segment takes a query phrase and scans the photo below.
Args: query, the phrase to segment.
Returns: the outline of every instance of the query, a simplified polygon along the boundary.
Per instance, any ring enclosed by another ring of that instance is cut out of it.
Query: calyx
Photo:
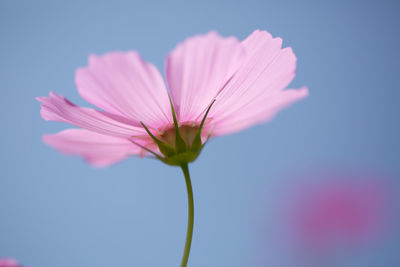
[[[164,132],[157,138],[146,126],[143,122],[140,122],[144,129],[157,145],[162,156],[146,149],[149,152],[156,156],[156,158],[169,165],[180,166],[193,162],[199,155],[206,142],[202,143],[201,134],[205,121],[210,110],[215,101],[215,100],[209,105],[201,122],[200,125],[179,125],[177,120],[175,111],[171,99],[170,99],[172,115],[173,116],[174,126]]]

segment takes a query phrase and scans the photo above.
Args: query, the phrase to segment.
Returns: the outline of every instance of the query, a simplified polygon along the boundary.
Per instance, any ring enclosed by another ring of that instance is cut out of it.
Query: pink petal
[[[132,136],[145,135],[145,131],[137,122],[131,121],[120,116],[114,115],[88,108],[79,107],[75,105],[62,96],[51,92],[49,97],[42,97],[36,98],[42,103],[41,108],[41,114],[44,119],[69,123],[88,130],[102,134],[120,137],[131,138]]]
[[[268,100],[265,101],[261,98],[253,103],[251,104],[260,108],[251,112],[243,112],[239,114],[235,114],[220,122],[220,127],[213,131],[213,135],[223,135],[232,133],[251,126],[255,124],[260,123],[266,122],[270,120],[281,110],[285,108],[293,103],[298,101],[308,96],[308,87],[303,87],[297,90],[290,89],[279,93],[275,96],[271,96]]]
[[[75,79],[80,95],[89,102],[109,112],[138,121],[142,121],[148,126],[155,128],[161,128],[172,121],[169,99],[162,77],[154,65],[146,62],[142,59],[137,52],[132,51],[128,52],[114,52],[106,54],[102,56],[92,55],[89,58],[89,66],[77,70]]]
[[[83,157],[86,161],[95,166],[100,167],[105,167],[122,160],[132,155],[137,155],[141,153],[141,148],[126,139],[104,135],[81,129],[67,129],[56,134],[44,135],[43,138],[44,142],[66,154],[79,155]]]
[[[195,36],[186,40],[180,44],[168,55],[166,63],[166,79],[176,112],[181,122],[201,120],[201,116],[208,106],[218,93],[232,76],[240,65],[241,60],[243,59],[244,51],[237,39],[233,37],[224,38],[220,36],[215,32],[209,32],[208,34]]]
[[[246,52],[246,58],[244,63],[217,97],[217,100],[210,112],[209,117],[215,126],[214,135],[227,134],[241,130],[254,124],[263,122],[269,119],[277,112],[284,107],[306,96],[307,92],[306,87],[299,91],[291,91],[286,93],[282,93],[284,88],[291,82],[295,75],[296,63],[296,58],[291,48],[281,48],[282,42],[281,38],[274,38],[267,32],[257,30],[241,43]]]

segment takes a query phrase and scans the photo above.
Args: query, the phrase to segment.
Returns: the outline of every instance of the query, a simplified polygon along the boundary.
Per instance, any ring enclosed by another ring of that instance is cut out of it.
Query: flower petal
[[[44,135],[43,139],[45,143],[67,154],[78,155],[82,156],[86,161],[95,166],[100,167],[105,167],[122,160],[132,155],[137,155],[142,152],[140,148],[128,140],[126,139],[110,136],[100,134],[86,130],[80,129],[67,129],[56,134]]]
[[[237,39],[233,37],[224,38],[220,36],[215,32],[209,32],[208,34],[195,36],[186,40],[175,48],[168,56],[166,62],[166,77],[168,86],[177,115],[180,122],[191,121],[201,121],[201,115],[207,108],[218,93],[232,76],[240,65],[244,55],[244,51]]]
[[[296,90],[290,89],[277,93],[277,94],[266,99],[261,98],[251,104],[259,108],[255,109],[251,107],[251,111],[243,112],[239,114],[234,114],[219,122],[218,127],[213,131],[213,135],[223,135],[233,133],[249,127],[253,125],[258,123],[262,123],[266,122],[270,120],[281,110],[285,108],[293,103],[298,101],[308,96],[308,87],[303,87]]]
[[[246,58],[243,64],[217,97],[209,116],[215,126],[213,135],[226,134],[241,130],[254,124],[268,120],[279,110],[283,107],[306,96],[307,94],[307,89],[303,89],[298,92],[294,91],[289,92],[282,95],[282,90],[291,82],[295,75],[296,63],[296,58],[291,48],[281,48],[282,42],[281,38],[274,38],[267,32],[257,30],[241,43],[246,51]]]
[[[133,136],[139,136],[146,135],[144,130],[138,123],[119,116],[88,108],[79,107],[75,105],[62,96],[54,93],[50,92],[50,97],[42,97],[36,98],[42,103],[41,108],[41,114],[43,119],[64,122],[95,132],[102,134],[115,136],[119,137],[130,138]]]
[[[151,128],[161,128],[173,121],[171,116],[170,105],[166,88],[161,75],[154,65],[146,62],[141,58],[137,52],[131,51],[129,52],[114,52],[106,54],[102,56],[92,55],[89,58],[89,66],[77,70],[75,79],[80,95],[89,102],[111,113],[126,117],[138,121],[142,121]]]

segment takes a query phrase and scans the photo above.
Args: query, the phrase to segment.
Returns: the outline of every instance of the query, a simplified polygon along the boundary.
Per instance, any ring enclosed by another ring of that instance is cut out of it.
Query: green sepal
[[[201,132],[205,122],[207,116],[212,106],[215,103],[215,99],[214,99],[207,109],[205,114],[202,120],[198,130],[192,144],[191,149],[192,152],[197,152],[201,151],[202,147]]]
[[[131,139],[130,140],[131,142],[139,147],[155,156],[156,158],[161,160],[162,158],[162,157],[153,151],[142,145],[138,143]]]
[[[154,141],[158,146],[162,154],[168,157],[173,155],[176,154],[174,148],[168,144],[160,140],[153,135],[150,131],[144,124],[143,122],[140,122],[141,124],[149,135]]]
[[[214,124],[211,128],[211,130],[210,130],[208,135],[206,139],[202,145],[201,148],[202,150],[206,144],[207,144],[209,140],[212,135],[213,129],[215,125]]]
[[[177,120],[176,115],[173,104],[171,98],[172,97],[169,97],[171,108],[174,123],[175,131],[175,148],[178,153],[181,153],[186,151],[187,149],[187,145],[181,135],[179,130],[179,126]]]

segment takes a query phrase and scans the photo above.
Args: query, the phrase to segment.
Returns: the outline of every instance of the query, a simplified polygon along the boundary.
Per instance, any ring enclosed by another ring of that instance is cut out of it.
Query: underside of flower
[[[201,137],[203,126],[209,112],[215,100],[211,103],[205,113],[200,125],[193,124],[191,125],[179,125],[176,116],[175,110],[171,100],[171,109],[174,125],[166,130],[156,137],[143,122],[140,122],[143,127],[154,142],[158,147],[163,156],[162,156],[139,144],[133,141],[132,142],[136,144],[148,152],[154,155],[156,158],[169,165],[180,166],[192,162],[197,158],[208,139],[203,144]]]
[[[194,124],[188,125],[181,125],[178,127],[179,131],[180,134],[185,143],[190,148],[192,144],[199,129],[199,125],[197,125],[193,123]],[[164,142],[172,146],[173,147],[175,147],[176,141],[176,136],[175,127],[173,126],[163,132],[159,135],[159,139]]]
[[[117,162],[132,155],[151,155],[169,165],[181,167],[184,175],[188,194],[188,227],[181,267],[187,266],[192,238],[194,217],[193,193],[188,166],[192,162],[197,158],[211,135],[219,136],[236,132],[256,124],[268,121],[280,110],[308,95],[308,90],[305,86],[297,90],[285,89],[295,76],[296,58],[291,48],[282,48],[282,38],[274,38],[268,32],[257,30],[241,42],[234,37],[223,38],[213,31],[206,34],[192,37],[180,44],[167,56],[165,73],[166,84],[155,66],[146,62],[134,51],[108,53],[102,56],[94,55],[89,56],[89,66],[77,70],[75,79],[80,95],[101,110],[77,106],[62,96],[51,92],[48,97],[36,98],[42,103],[41,114],[44,119],[69,123],[78,127],[42,137],[45,142],[66,153],[82,155],[92,165],[104,167]],[[210,117],[204,125],[211,108]],[[203,128],[208,130],[205,134]]]

